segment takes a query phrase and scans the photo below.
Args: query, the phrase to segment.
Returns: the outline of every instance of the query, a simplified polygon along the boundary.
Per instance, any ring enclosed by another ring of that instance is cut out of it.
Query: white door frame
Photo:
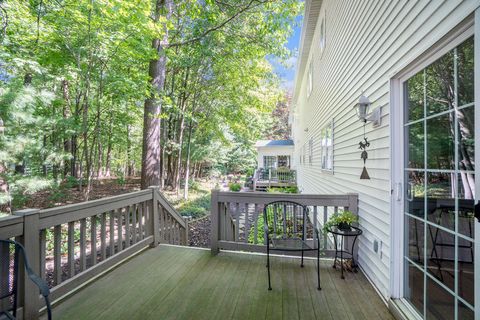
[[[402,84],[413,75],[448,52],[473,35],[477,35],[475,41],[475,89],[479,87],[480,79],[480,24],[480,8],[476,8],[475,16],[464,21],[447,35],[433,45],[417,58],[407,64],[396,74],[390,79],[390,127],[391,145],[390,150],[391,166],[391,243],[392,255],[390,261],[390,297],[399,301],[403,299],[404,274],[403,270],[404,236],[404,205],[403,201],[404,193],[404,116],[403,91]],[[475,294],[476,320],[480,320],[480,271],[480,263],[475,263],[475,274],[476,290]],[[480,223],[476,222],[475,229],[475,257],[480,257]],[[475,112],[475,128],[476,146],[480,147],[480,112]],[[480,178],[476,178],[476,199],[480,199]],[[480,103],[480,93],[478,89],[475,92],[475,103]],[[480,165],[480,152],[475,152],[475,162]],[[476,110],[480,109],[477,105]]]
[[[475,10],[475,35],[474,48],[475,56],[474,64],[475,68],[474,72],[475,94],[474,92],[475,108],[475,144],[476,148],[475,153],[475,160],[476,166],[475,171],[476,175],[475,184],[475,196],[476,202],[480,200],[480,167],[479,169],[480,161],[480,154],[478,146],[480,146],[480,100],[480,21],[480,7]],[[474,271],[475,273],[475,319],[480,320],[480,263],[475,263]],[[474,241],[475,249],[475,255],[476,261],[480,261],[480,224],[478,220],[474,218],[475,228],[475,237]]]

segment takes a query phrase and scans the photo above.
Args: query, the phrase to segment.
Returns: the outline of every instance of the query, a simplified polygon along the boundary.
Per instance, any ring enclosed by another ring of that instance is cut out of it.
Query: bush
[[[79,180],[76,178],[72,176],[68,176],[65,181],[64,186],[66,188],[70,188],[77,187],[79,184]]]
[[[52,193],[48,196],[49,203],[50,201],[52,204],[64,201],[67,197],[67,194],[62,190],[64,189],[52,189]]]
[[[180,204],[178,209],[179,213],[183,216],[190,216],[193,218],[199,218],[206,215],[210,211],[211,205],[211,201],[210,194],[206,194],[192,201],[186,201]]]
[[[121,176],[119,176],[118,178],[117,176],[116,182],[118,185],[123,187],[124,185],[125,187],[126,181],[125,177]]]
[[[189,189],[192,190],[199,191],[200,189],[200,185],[197,181],[191,180],[189,180]]]
[[[295,194],[299,191],[297,186],[291,186],[289,187],[273,187],[267,188],[267,192],[272,193],[290,193]]]
[[[239,183],[230,183],[229,186],[229,190],[234,192],[238,192],[242,189],[242,185]]]

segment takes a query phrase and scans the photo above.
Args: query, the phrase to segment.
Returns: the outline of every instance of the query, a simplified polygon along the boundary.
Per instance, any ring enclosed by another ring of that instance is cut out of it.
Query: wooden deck
[[[265,266],[265,256],[260,255],[224,252],[212,257],[210,250],[205,250],[174,246],[161,245],[156,248],[146,250],[76,293],[55,307],[53,311],[54,319],[248,319],[383,319],[393,319],[387,308],[362,273],[346,273],[346,280],[341,280],[339,272],[333,269],[330,260],[321,261],[321,271],[322,291],[316,290],[315,260],[307,260],[304,269],[300,268],[298,259],[294,258],[276,257],[272,258],[272,291],[267,291],[267,274]]]

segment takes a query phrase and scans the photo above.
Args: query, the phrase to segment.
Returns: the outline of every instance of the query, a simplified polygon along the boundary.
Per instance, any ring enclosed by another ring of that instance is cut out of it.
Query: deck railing
[[[162,243],[187,245],[188,229],[187,223],[173,208],[156,187],[149,189],[118,196],[44,210],[30,209],[18,211],[12,216],[0,218],[0,239],[15,239],[23,244],[33,270],[50,283],[51,289],[51,300],[55,301],[75,289],[80,287],[100,274],[127,258],[149,246],[155,246]],[[36,319],[41,306],[39,292],[33,283],[22,276],[20,281],[21,295],[19,306],[24,319]],[[3,264],[0,268],[0,278],[4,281],[8,281],[9,267]],[[9,246],[0,248],[0,254],[9,254]]]
[[[286,183],[295,183],[296,181],[296,170],[286,169],[260,169],[258,170],[257,170],[254,176],[257,180],[262,181],[268,181]]]
[[[357,215],[358,209],[358,194],[332,195],[294,194],[255,192],[223,192],[216,190],[212,192],[212,204],[211,217],[212,221],[211,246],[212,253],[216,254],[221,250],[234,250],[258,252],[266,252],[265,239],[263,232],[263,209],[266,204],[275,201],[293,201],[309,207],[310,220],[320,229],[321,235],[320,243],[322,251],[328,256],[332,256],[335,249],[330,237],[321,231],[323,225],[333,213],[339,210],[348,210]],[[312,238],[307,241],[317,244],[315,232]]]

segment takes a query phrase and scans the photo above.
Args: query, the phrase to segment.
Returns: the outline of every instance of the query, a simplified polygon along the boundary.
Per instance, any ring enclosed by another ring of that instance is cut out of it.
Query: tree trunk
[[[144,107],[144,125],[143,132],[142,163],[141,186],[144,189],[153,185],[160,186],[160,129],[161,99],[162,93],[164,89],[167,60],[165,53],[165,49],[168,44],[168,29],[165,22],[163,25],[164,34],[162,39],[154,39],[152,42],[152,48],[156,49],[158,55],[156,59],[149,62],[149,73],[152,90],[156,90],[145,100]],[[155,4],[154,17],[155,22],[159,21],[162,8],[165,7],[167,12],[166,19],[170,20],[173,9],[173,0],[157,0]],[[160,95],[160,99],[156,98]]]
[[[187,143],[187,152],[186,159],[185,172],[184,199],[188,199],[189,184],[190,166],[191,143],[192,127],[192,120],[190,120],[188,136]]]
[[[62,80],[61,84],[63,97],[64,101],[63,108],[63,116],[64,122],[71,117],[70,101],[69,84],[67,80]],[[72,146],[72,142],[71,138],[65,137],[63,142],[63,146],[64,152],[70,154],[73,160]],[[63,173],[65,178],[71,172],[71,168],[72,164],[71,160],[66,160],[64,163],[64,169]],[[66,127],[63,128],[66,129]]]

